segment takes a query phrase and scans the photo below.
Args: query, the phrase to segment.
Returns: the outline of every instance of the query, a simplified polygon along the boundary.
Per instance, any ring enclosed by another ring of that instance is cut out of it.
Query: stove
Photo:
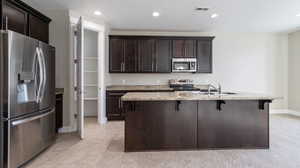
[[[169,80],[169,87],[174,89],[174,91],[200,91],[200,89],[199,88],[195,88],[194,85],[193,81],[189,79],[173,79]]]

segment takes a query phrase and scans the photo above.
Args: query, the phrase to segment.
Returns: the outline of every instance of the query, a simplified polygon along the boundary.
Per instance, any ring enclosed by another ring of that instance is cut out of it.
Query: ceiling
[[[25,0],[37,5],[42,9],[69,9],[88,16],[95,17],[92,13],[96,10],[102,11],[102,16],[96,17],[103,19],[114,29],[154,30],[187,31],[228,31],[232,32],[236,31],[241,32],[285,32],[300,28],[300,17],[295,16],[300,13],[300,0]],[[207,7],[211,9],[207,11],[195,11],[195,7]],[[152,16],[152,11],[157,11],[161,14],[157,19]],[[218,18],[212,19],[210,16],[214,13],[220,14]]]

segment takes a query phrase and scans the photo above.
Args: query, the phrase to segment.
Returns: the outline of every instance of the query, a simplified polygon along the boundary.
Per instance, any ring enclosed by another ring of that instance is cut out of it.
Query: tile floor
[[[90,118],[86,119],[85,133],[86,139],[81,141],[75,134],[70,134],[60,135],[55,144],[27,165],[26,168],[300,168],[300,117],[296,117],[291,115],[281,114],[283,115],[271,115],[270,134],[271,142],[271,146],[270,150],[219,150],[197,151],[189,151],[151,152],[123,153],[124,144],[123,140],[124,128],[124,122],[110,122],[105,125],[97,125],[96,119]]]

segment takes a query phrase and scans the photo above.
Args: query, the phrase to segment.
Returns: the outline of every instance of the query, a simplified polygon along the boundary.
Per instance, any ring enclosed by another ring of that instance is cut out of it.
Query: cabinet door
[[[8,29],[22,34],[27,34],[27,13],[21,9],[6,1],[4,1],[3,4],[3,18],[2,29],[5,29],[7,24]]]
[[[138,71],[141,72],[154,72],[155,70],[155,64],[154,60],[155,56],[155,40],[151,39],[147,40],[146,39],[144,40],[139,40],[139,56]]]
[[[212,41],[210,40],[198,40],[197,43],[197,72],[200,73],[212,73]]]
[[[226,104],[222,105],[222,110],[216,110],[216,101],[200,101],[198,107],[198,147],[202,149],[213,148],[269,148],[269,137],[268,128],[269,124],[268,113],[268,107],[265,108],[265,110],[259,110],[258,105],[258,101],[226,101]]]
[[[44,42],[47,43],[49,42],[49,24],[46,22],[42,20],[35,16],[31,15],[29,15],[29,23],[28,21],[29,27],[29,36]]]
[[[125,145],[126,151],[144,150],[167,149],[185,149],[196,148],[197,144],[197,102],[187,101],[183,101],[179,104],[173,100],[168,102],[135,102],[135,110],[126,113],[125,137]]]
[[[187,40],[182,39],[178,40],[173,40],[173,57],[176,58],[189,58],[196,57],[196,40]]]
[[[137,56],[138,58],[138,40],[132,39],[125,39],[124,42],[124,60],[123,71],[121,72],[137,72],[137,67],[138,61]]]
[[[184,57],[190,58],[194,58],[196,57],[196,53],[197,49],[196,46],[196,40],[185,40],[184,51],[185,49]]]
[[[172,54],[171,47],[171,40],[156,40],[156,51],[155,66],[155,70],[156,72],[165,73],[171,73],[171,52]]]
[[[173,59],[174,58],[180,58],[185,57],[185,40],[172,40]]]
[[[108,92],[107,95],[107,100],[106,98],[107,104],[107,117],[109,120],[122,119],[124,116],[123,103],[122,105],[121,97],[125,94],[123,93],[116,93]]]
[[[124,41],[121,39],[117,39],[111,38],[110,40],[110,44],[109,49],[110,47],[109,54],[109,63],[110,63],[109,67],[109,71],[112,72],[122,72],[123,65],[124,47]]]

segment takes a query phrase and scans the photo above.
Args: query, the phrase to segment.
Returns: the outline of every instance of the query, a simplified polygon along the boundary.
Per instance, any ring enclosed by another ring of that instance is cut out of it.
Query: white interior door
[[[83,86],[84,77],[83,79],[84,71],[83,73],[84,68],[84,64],[83,60],[84,56],[84,40],[83,21],[81,17],[80,18],[76,26],[76,32],[75,47],[76,53],[75,57],[76,57],[74,62],[75,62],[76,85],[76,94],[77,100],[76,98],[77,108],[77,130],[80,137],[82,140],[84,137],[84,94],[83,96],[84,90],[84,84]]]

